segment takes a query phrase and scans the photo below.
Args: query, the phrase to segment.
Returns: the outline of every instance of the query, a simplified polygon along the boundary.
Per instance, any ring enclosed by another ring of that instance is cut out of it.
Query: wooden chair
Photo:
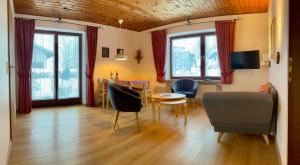
[[[152,92],[150,85],[150,83],[148,80],[146,84],[145,82],[143,89],[144,89],[143,94],[145,102],[145,106],[147,106],[148,102],[148,96],[150,96],[151,98]]]
[[[105,106],[105,101],[106,103],[106,109],[108,109],[109,103],[108,92],[108,88],[109,80],[101,78],[96,82],[98,82],[97,93],[97,105],[98,107],[100,103],[100,99],[102,103],[102,107],[104,110]]]
[[[142,82],[144,83],[138,82],[130,82],[130,85],[131,89],[132,89],[140,93],[140,96],[143,101],[143,102],[146,108],[148,104],[148,96],[151,96],[152,95],[152,91],[151,90],[149,81],[145,82]]]

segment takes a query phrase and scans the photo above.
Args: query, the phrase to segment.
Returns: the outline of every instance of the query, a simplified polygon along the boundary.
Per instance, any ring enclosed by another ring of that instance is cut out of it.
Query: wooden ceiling
[[[188,18],[193,19],[217,16],[238,14],[259,13],[268,12],[268,0],[14,0],[15,10],[17,14],[24,14],[42,16],[77,20],[97,23],[114,26],[119,26],[117,20],[120,18],[124,19],[124,23],[122,27],[130,30],[141,31],[168,24],[181,21],[187,20]]]

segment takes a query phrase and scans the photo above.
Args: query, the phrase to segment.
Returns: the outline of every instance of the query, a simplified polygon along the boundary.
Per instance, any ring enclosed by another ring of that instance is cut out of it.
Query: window
[[[57,105],[76,104],[81,102],[81,64],[80,60],[81,56],[81,35],[74,33],[55,32],[49,31],[36,31],[34,37],[33,57],[32,64],[32,82],[32,96],[33,106],[36,107],[53,105]]]
[[[55,97],[55,81],[54,83],[55,69],[54,65],[55,57],[55,45],[54,43],[55,39],[55,35],[53,34],[44,34],[36,33],[34,37],[33,57],[32,64],[32,100],[43,100],[54,99]]]
[[[215,33],[202,33],[198,34],[172,37],[170,39],[171,64],[170,66],[171,72],[171,79],[182,78],[189,78],[206,80],[213,79],[220,79],[220,69],[218,56],[216,36]]]

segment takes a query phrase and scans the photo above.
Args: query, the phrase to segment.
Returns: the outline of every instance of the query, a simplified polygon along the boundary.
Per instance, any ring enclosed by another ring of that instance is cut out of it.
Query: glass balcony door
[[[33,57],[32,66],[32,95],[33,107],[51,106],[64,105],[77,104],[81,103],[81,35],[79,34],[44,31],[36,31],[34,41]]]
[[[31,83],[32,87],[32,99],[33,101],[44,100],[50,100],[55,99],[55,43],[55,35],[53,34],[42,34],[36,33],[34,37],[33,57],[32,62],[32,75],[31,73],[32,79]]]
[[[60,99],[77,98],[80,96],[80,90],[79,83],[80,75],[79,68],[80,64],[79,55],[79,36],[58,35],[58,40],[58,92],[58,98]]]

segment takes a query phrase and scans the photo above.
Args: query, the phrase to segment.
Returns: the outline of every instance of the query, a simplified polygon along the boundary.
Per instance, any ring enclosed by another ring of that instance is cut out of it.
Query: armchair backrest
[[[115,84],[109,84],[108,91],[108,95],[111,103],[114,109],[118,110],[116,111],[129,112],[139,112],[142,106],[141,105],[141,100],[138,93],[125,87],[120,86]]]
[[[181,80],[177,80],[171,85],[171,89],[174,93],[174,91],[195,91],[193,90],[197,89],[198,85],[198,82],[194,80],[190,79],[179,79]]]

